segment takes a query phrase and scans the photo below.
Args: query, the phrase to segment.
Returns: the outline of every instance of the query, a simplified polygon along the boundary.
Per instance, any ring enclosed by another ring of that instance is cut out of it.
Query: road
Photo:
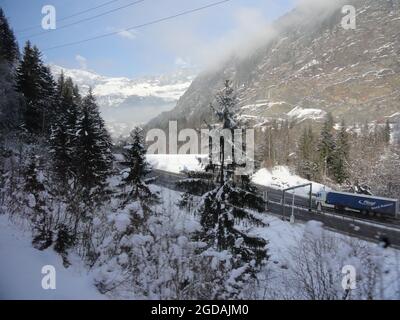
[[[379,221],[376,219],[369,219],[352,214],[339,214],[332,210],[324,208],[322,212],[317,211],[315,201],[312,201],[312,209],[309,208],[309,199],[299,196],[295,196],[294,207],[293,211],[296,221],[300,221],[304,222],[313,220],[322,222],[326,228],[344,234],[366,240],[378,242],[384,237],[388,239],[392,247],[400,248],[400,221],[384,222]],[[282,203],[282,191],[277,189],[258,185],[255,185],[260,193],[267,196],[266,212],[273,214],[289,221],[292,211],[292,203],[293,199],[291,194],[285,195],[285,207]],[[155,179],[151,183],[158,185],[177,191],[184,191],[177,186],[177,182],[185,177],[181,174],[173,173],[160,170],[153,170],[151,177]]]

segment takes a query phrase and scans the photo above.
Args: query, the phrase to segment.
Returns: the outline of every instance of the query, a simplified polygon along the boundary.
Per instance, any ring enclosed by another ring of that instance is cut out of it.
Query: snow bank
[[[203,170],[198,158],[204,158],[208,155],[194,154],[148,154],[147,157],[148,162],[153,166],[153,169],[156,169],[174,173],[179,173],[184,170],[197,171]]]
[[[98,292],[94,286],[91,276],[87,274],[83,265],[79,259],[75,258],[72,265],[67,269],[63,268],[62,258],[50,248],[44,251],[35,250],[31,245],[30,236],[24,234],[9,222],[6,215],[0,215],[0,299],[32,299],[36,300],[65,299],[77,299],[81,300],[96,299],[105,299],[105,297]],[[55,267],[56,273],[56,290],[44,290],[41,285],[42,280],[45,275],[41,274],[42,266],[51,265]]]
[[[300,120],[310,119],[315,120],[321,119],[325,117],[326,116],[326,112],[320,109],[316,109],[310,108],[305,109],[297,106],[289,112],[287,114],[290,118]]]
[[[307,180],[291,173],[290,172],[288,167],[284,166],[276,166],[270,171],[265,168],[261,169],[254,174],[252,178],[252,182],[259,185],[280,189],[284,189],[295,186],[308,183],[312,183],[313,194],[324,189],[328,190],[330,189],[321,184]],[[305,187],[306,188],[296,189],[296,194],[306,196],[308,196],[309,188]]]

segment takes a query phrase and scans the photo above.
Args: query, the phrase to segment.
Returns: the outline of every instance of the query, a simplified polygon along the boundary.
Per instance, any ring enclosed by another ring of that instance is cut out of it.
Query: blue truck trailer
[[[329,191],[327,192],[321,192],[317,194],[317,203],[320,202],[324,206],[332,206],[338,210],[349,210],[358,211],[363,214],[378,215],[399,218],[399,201],[400,200],[373,196],[341,192]]]

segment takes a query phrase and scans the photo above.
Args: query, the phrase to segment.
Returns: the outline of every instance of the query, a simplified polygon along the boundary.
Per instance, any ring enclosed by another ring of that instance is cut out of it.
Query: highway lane
[[[324,208],[323,212],[317,212],[315,200],[312,201],[312,209],[309,208],[309,199],[296,195],[295,200],[294,212],[295,220],[304,222],[313,220],[322,222],[326,228],[351,236],[371,241],[378,242],[385,236],[393,247],[400,248],[400,225],[396,224],[384,223],[349,215],[344,215],[336,213],[332,210],[328,210]],[[291,194],[285,195],[285,206],[282,205],[282,191],[268,187],[256,185],[261,194],[267,193],[266,206],[266,212],[273,214],[284,220],[289,220],[292,210],[292,203],[293,199]],[[186,177],[181,174],[172,173],[160,170],[154,170],[149,176],[155,179],[152,183],[180,192],[184,191],[177,186],[177,182]]]

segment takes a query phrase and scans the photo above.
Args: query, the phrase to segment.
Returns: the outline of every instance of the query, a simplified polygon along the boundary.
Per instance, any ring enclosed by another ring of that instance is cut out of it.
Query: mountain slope
[[[400,62],[398,58],[400,51],[400,0],[364,0],[340,1],[328,1],[323,5],[297,8],[277,21],[274,26],[276,34],[271,41],[262,45],[250,55],[243,59],[232,57],[216,70],[204,72],[195,79],[190,87],[178,102],[176,108],[157,117],[148,123],[149,127],[166,128],[169,119],[179,120],[182,126],[198,127],[204,124],[204,120],[211,121],[209,106],[215,94],[223,85],[225,79],[231,79],[239,95],[239,108],[237,112],[252,123],[262,125],[273,119],[291,119],[298,123],[308,119],[315,120],[322,119],[326,112],[332,112],[335,117],[345,119],[349,124],[370,121],[383,121],[400,110]],[[341,13],[343,3],[355,5],[357,12],[357,29],[345,31],[340,22],[345,15]]]

